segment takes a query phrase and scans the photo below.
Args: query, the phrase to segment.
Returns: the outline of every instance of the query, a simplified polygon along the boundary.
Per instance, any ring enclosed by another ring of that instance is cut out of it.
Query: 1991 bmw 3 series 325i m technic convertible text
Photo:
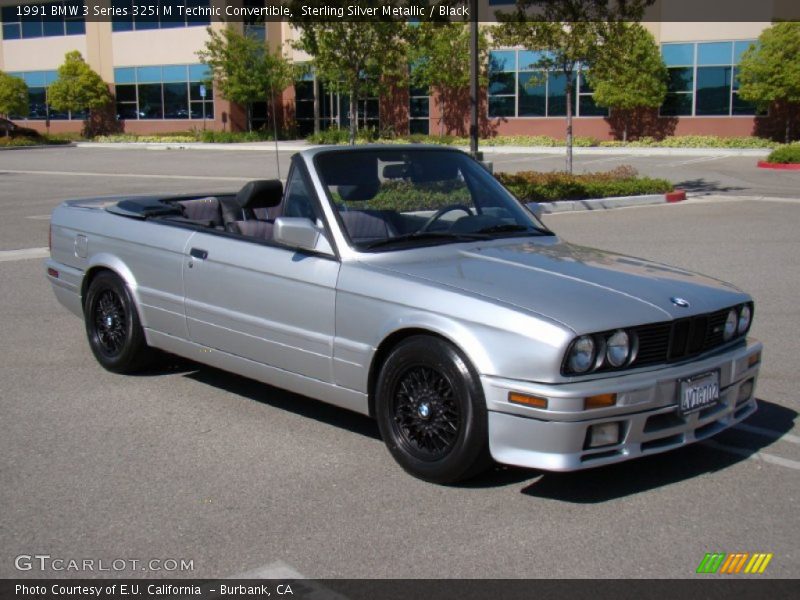
[[[458,150],[415,146],[308,149],[294,156],[285,189],[279,180],[251,181],[236,194],[212,196],[133,197],[68,201],[54,210],[51,223],[51,256],[45,267],[58,300],[85,321],[89,344],[98,361],[109,370],[126,374],[146,364],[157,348],[374,417],[391,454],[409,473],[431,482],[449,483],[473,476],[494,461],[558,472],[600,466],[679,447],[715,434],[756,411],[754,392],[762,345],[746,338],[753,314],[752,298],[731,285],[677,268],[569,244],[549,230],[473,159]]]

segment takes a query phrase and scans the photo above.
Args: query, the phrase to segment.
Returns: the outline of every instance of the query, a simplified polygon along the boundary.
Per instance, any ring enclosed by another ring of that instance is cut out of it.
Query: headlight
[[[595,344],[592,336],[582,336],[576,340],[571,349],[568,359],[568,365],[570,370],[575,373],[584,373],[592,367],[595,361]]]
[[[749,305],[744,305],[739,313],[738,326],[737,332],[740,335],[744,334],[748,329],[750,325],[751,317],[751,310]]]
[[[732,339],[733,336],[736,331],[738,323],[738,316],[736,310],[731,309],[728,314],[724,327],[723,334],[723,338],[726,342]]]
[[[618,330],[608,338],[606,346],[606,357],[610,365],[614,367],[619,367],[625,364],[629,357],[630,353],[630,343],[628,334],[622,330]]]

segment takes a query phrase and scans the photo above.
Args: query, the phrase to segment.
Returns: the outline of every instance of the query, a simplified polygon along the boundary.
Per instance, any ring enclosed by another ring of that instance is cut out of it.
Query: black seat
[[[280,180],[256,180],[246,183],[235,197],[224,200],[222,204],[222,212],[226,230],[248,236],[271,240],[272,234],[272,219],[258,219],[255,213],[256,210],[263,211],[276,207],[281,203],[283,192],[283,186]]]
[[[204,197],[195,199],[178,201],[177,204],[180,205],[184,217],[193,221],[208,222],[209,225],[213,227],[222,223],[222,218],[219,198],[213,197]]]

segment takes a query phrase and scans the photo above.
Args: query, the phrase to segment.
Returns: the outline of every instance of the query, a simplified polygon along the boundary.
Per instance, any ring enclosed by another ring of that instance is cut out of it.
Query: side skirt
[[[368,399],[366,394],[303,376],[230,354],[149,329],[144,329],[148,345],[205,364],[324,402],[368,416]]]

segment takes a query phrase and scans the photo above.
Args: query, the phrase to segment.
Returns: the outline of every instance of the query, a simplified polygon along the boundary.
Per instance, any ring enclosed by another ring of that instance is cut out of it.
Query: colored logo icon
[[[699,574],[763,574],[769,563],[773,557],[773,553],[734,553],[730,554],[722,553],[706,553],[696,571]]]

